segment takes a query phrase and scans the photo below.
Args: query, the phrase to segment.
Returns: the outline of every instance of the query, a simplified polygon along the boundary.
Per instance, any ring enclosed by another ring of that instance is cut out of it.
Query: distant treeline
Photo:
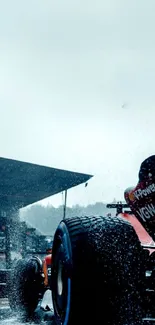
[[[51,206],[34,205],[29,208],[24,210],[21,210],[20,213],[21,220],[23,220],[27,222],[39,230],[44,234],[49,235],[53,235],[57,226],[62,219],[63,217],[63,206],[59,206],[58,208]],[[109,211],[113,213],[116,212],[110,210],[106,208],[106,204],[105,204],[101,202],[97,202],[97,203],[89,205],[85,207],[78,205],[76,205],[72,207],[67,207],[66,210],[66,217],[72,217],[86,215],[104,215],[108,213]]]

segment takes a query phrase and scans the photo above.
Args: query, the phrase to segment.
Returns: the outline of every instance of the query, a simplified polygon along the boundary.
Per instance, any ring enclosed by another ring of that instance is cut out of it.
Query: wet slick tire
[[[32,318],[39,301],[40,293],[42,287],[41,272],[41,266],[38,259],[32,258],[21,259],[17,261],[12,271],[12,274],[10,280],[10,286],[9,303],[12,310],[19,313],[23,319],[28,320]]]
[[[55,317],[55,321],[57,325],[84,325],[89,324],[126,325],[141,324],[142,319],[141,298],[141,291],[144,274],[142,266],[142,250],[137,236],[132,226],[120,217],[93,217],[79,217],[67,219],[61,222],[58,227],[54,236],[52,262],[52,294]]]

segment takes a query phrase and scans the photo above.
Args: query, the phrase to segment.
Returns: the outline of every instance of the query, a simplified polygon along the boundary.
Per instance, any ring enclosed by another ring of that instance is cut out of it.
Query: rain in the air
[[[151,325],[155,324],[155,146],[155,94],[154,90],[155,78],[155,44],[154,40],[155,18],[155,0],[127,0],[91,1],[81,0],[47,1],[39,0],[4,0],[0,6],[0,199],[0,325],[80,325]]]

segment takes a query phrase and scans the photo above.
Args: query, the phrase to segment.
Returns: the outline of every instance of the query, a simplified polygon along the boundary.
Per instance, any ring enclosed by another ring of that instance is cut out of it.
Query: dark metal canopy
[[[38,165],[30,163],[14,160],[0,157],[0,205],[1,209],[11,208],[15,207],[17,209],[21,208],[53,195],[83,183],[87,182],[93,175],[90,175],[64,170],[48,167]]]

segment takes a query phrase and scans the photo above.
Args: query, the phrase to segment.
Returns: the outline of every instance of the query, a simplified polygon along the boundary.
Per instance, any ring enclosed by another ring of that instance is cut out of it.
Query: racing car
[[[21,258],[16,260],[12,268],[12,273],[9,280],[9,293],[8,297],[10,306],[13,311],[18,311],[22,316],[25,321],[30,320],[34,318],[34,313],[38,305],[42,300],[45,292],[50,289],[51,284],[51,275],[52,253],[52,243],[50,242],[47,246],[46,250],[46,254],[43,259],[42,259],[35,255],[33,256],[29,256],[26,258]],[[45,309],[50,310],[47,305]]]
[[[97,324],[118,325],[137,325],[143,322],[148,322],[155,321],[155,154],[144,160],[141,165],[138,177],[138,184],[134,187],[125,190],[124,195],[126,204],[119,202],[115,205],[108,205],[109,208],[116,208],[116,216],[86,216],[70,218],[61,221],[55,233],[52,250],[51,279],[50,287],[52,292],[52,296],[54,311],[54,317],[56,325],[92,325]],[[15,270],[18,270],[14,279],[15,283],[14,288],[16,295],[15,305],[19,307],[28,315],[32,315],[45,288],[41,277],[42,271],[42,264],[36,257],[21,261],[20,267],[16,266]]]

